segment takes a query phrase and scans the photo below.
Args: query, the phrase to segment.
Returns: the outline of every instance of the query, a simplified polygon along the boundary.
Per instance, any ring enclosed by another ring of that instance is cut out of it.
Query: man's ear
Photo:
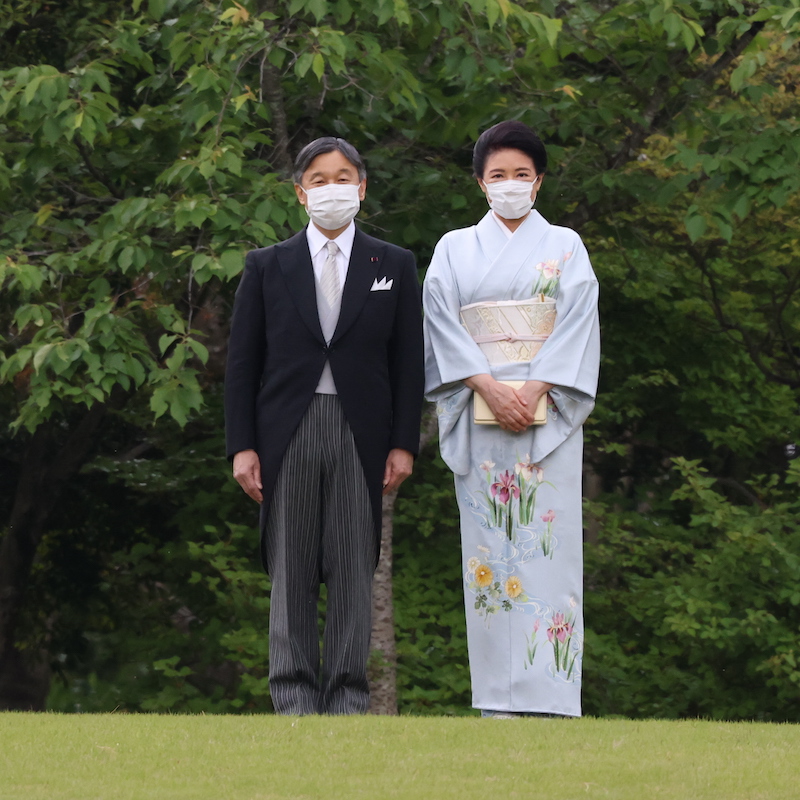
[[[359,183],[359,193],[358,191],[359,200],[363,201],[365,198],[367,183],[367,179],[365,178]]]
[[[294,188],[298,201],[302,205],[306,206],[306,195],[305,191],[299,184],[295,183]]]

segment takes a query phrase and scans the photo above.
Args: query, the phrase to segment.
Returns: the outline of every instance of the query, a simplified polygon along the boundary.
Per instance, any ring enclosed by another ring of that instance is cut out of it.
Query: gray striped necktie
[[[336,258],[339,248],[335,242],[330,241],[326,243],[327,253],[327,257],[322,272],[320,283],[320,287],[327,302],[329,307],[333,308],[338,302],[341,291],[339,272]]]

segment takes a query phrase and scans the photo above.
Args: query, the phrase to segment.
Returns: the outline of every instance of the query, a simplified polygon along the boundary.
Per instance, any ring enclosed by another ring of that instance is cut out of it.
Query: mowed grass
[[[287,798],[413,798],[417,800],[467,800],[474,798],[620,799],[741,800],[800,798],[800,726],[739,723],[568,719],[483,720],[479,718],[358,717],[354,718],[244,716],[80,715],[0,713],[0,799],[13,800],[173,798],[277,800]]]

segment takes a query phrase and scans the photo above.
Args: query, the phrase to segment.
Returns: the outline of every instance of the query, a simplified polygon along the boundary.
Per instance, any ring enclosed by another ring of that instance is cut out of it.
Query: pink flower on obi
[[[536,269],[540,271],[545,279],[550,279],[557,276],[560,272],[558,269],[558,259],[549,259],[536,265]]]
[[[565,619],[565,615],[560,612],[555,612],[551,621],[551,625],[547,631],[548,640],[552,643],[555,637],[560,643],[564,643],[567,637],[572,635],[574,628],[573,624]]]
[[[541,516],[541,518],[544,522],[549,523],[553,522],[556,516],[554,510],[550,509],[547,513]]]
[[[504,505],[508,503],[512,493],[515,498],[519,498],[520,494],[520,490],[514,480],[514,474],[507,470],[499,476],[499,480],[491,485],[491,490],[492,496],[498,498],[499,502]]]
[[[537,617],[534,622],[533,629],[535,634],[539,631],[541,619]]]

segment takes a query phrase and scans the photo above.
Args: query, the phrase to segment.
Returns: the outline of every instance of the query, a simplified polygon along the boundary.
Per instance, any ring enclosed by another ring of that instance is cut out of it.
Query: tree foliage
[[[257,634],[263,587],[225,479],[225,464],[209,456],[219,445],[219,393],[231,292],[247,249],[276,242],[305,224],[288,181],[292,156],[309,139],[329,132],[349,138],[366,157],[371,185],[360,217],[366,230],[415,250],[421,265],[444,230],[473,223],[485,206],[470,176],[470,144],[482,129],[504,118],[521,118],[546,140],[551,166],[539,202],[549,220],[577,227],[590,248],[601,283],[604,353],[600,402],[586,434],[596,508],[587,576],[598,596],[588,619],[595,632],[595,674],[614,675],[620,689],[588,696],[602,713],[638,713],[623,698],[635,659],[655,660],[640,638],[612,638],[611,612],[631,623],[642,610],[608,602],[632,578],[609,570],[630,545],[631,528],[655,532],[629,570],[647,575],[653,616],[678,604],[655,567],[663,546],[702,549],[717,529],[700,520],[699,504],[717,508],[732,526],[758,527],[759,493],[749,482],[755,474],[784,472],[783,444],[798,440],[798,165],[796,40],[800,17],[797,1],[661,0],[512,2],[508,0],[302,0],[66,2],[0,3],[0,405],[11,427],[0,439],[4,492],[0,502],[0,695],[6,704],[26,665],[35,662],[122,688],[126,707],[249,709],[263,702],[264,641]],[[446,471],[428,462],[402,499],[396,523],[401,704],[408,710],[454,709],[465,695],[464,655],[456,578],[444,579],[438,611],[436,581],[457,550]],[[688,470],[695,497],[672,494],[681,484],[670,459],[701,460],[717,483],[715,491]],[[56,576],[62,563],[85,565],[73,577],[87,591],[81,603],[65,603],[72,589]],[[664,657],[683,675],[695,666],[678,634]],[[753,716],[753,707],[723,696],[712,702],[724,715]],[[663,713],[715,713],[710,707],[676,700]],[[661,695],[686,698],[686,684],[678,676]],[[792,625],[791,596],[774,619]],[[787,686],[795,679],[780,667],[769,679]],[[791,549],[786,521],[774,546]],[[744,627],[725,629],[744,648]],[[119,492],[121,513],[106,498]],[[751,663],[745,674],[767,674]]]

